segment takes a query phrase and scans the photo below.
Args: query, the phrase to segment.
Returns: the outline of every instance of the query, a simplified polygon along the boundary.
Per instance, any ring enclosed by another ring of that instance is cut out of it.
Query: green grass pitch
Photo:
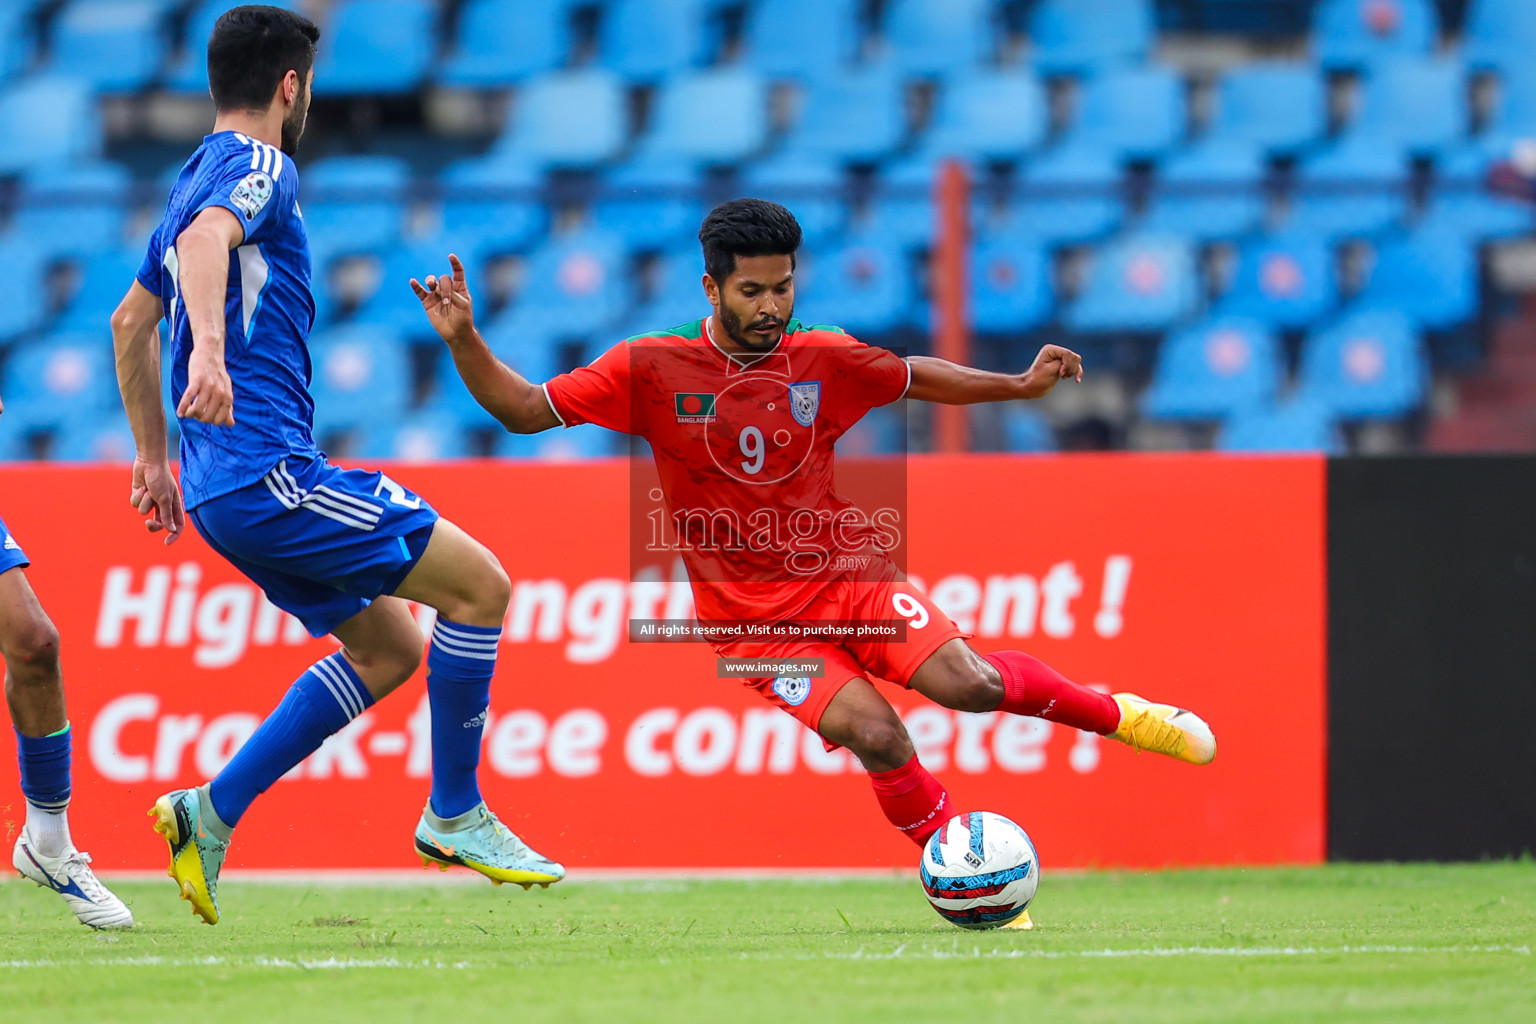
[[[1449,866],[1338,866],[1308,869],[1046,874],[1035,906],[1035,931],[964,932],[938,920],[913,879],[603,882],[574,880],[543,891],[475,884],[361,885],[225,883],[219,927],[196,924],[168,881],[120,884],[140,923],[131,933],[97,934],[77,925],[53,895],[21,881],[0,885],[0,1017],[39,1022],[430,1021],[775,1021],[1169,1021],[1536,1021],[1536,865],[1523,862]]]

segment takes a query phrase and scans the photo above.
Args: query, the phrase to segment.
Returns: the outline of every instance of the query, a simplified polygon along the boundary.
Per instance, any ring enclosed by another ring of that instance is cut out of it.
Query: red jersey
[[[613,347],[590,364],[549,380],[543,387],[552,407],[565,426],[588,423],[644,437],[651,444],[670,531],[689,572],[699,620],[774,621],[793,617],[834,579],[887,579],[895,570],[885,553],[896,544],[890,522],[881,522],[881,512],[862,509],[834,490],[834,443],[870,409],[901,400],[910,385],[910,366],[891,351],[862,344],[835,327],[807,326],[791,319],[778,345],[764,356],[730,357],[712,341],[702,319],[665,332],[639,336]]]

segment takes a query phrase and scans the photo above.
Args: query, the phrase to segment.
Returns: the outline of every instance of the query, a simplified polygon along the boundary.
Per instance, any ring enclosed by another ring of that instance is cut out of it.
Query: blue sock
[[[29,804],[43,811],[59,814],[67,808],[71,794],[71,732],[67,724],[62,731],[43,737],[28,737],[16,732],[22,791]]]
[[[428,653],[428,693],[430,705],[433,767],[430,802],[432,811],[440,818],[453,818],[475,807],[482,800],[477,778],[481,741],[489,699],[489,693],[501,632],[501,628],[462,625],[438,618]]]
[[[276,709],[265,720],[209,785],[212,807],[225,826],[233,827],[256,797],[315,750],[330,736],[374,703],[374,699],[340,651],[315,663],[294,683]]]

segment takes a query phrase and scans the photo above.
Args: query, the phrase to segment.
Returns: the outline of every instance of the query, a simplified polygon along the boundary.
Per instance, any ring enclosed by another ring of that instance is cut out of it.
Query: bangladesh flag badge
[[[676,418],[679,423],[699,423],[711,421],[715,418],[716,406],[716,395],[712,393],[674,393]]]

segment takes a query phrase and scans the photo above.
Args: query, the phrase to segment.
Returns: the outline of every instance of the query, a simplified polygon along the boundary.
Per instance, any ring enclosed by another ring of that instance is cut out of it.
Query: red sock
[[[1120,723],[1120,708],[1113,698],[1090,688],[1073,683],[1039,660],[1018,651],[1003,651],[984,655],[985,659],[998,669],[1004,683],[1005,695],[997,709],[1008,713],[1041,718],[1082,730],[1103,734],[1112,733]]]
[[[921,846],[931,834],[957,813],[950,808],[947,793],[941,783],[919,763],[916,754],[906,763],[895,770],[868,773],[882,812],[897,829]]]

